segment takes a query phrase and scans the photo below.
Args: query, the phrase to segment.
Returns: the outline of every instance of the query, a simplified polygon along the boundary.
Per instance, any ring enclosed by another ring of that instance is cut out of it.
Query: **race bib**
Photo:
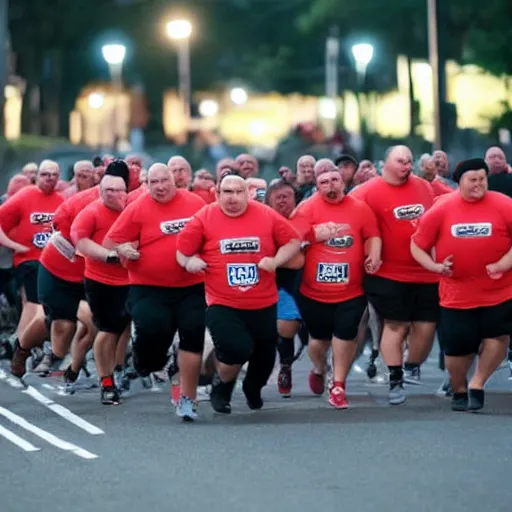
[[[51,236],[50,241],[60,254],[64,256],[68,260],[73,262],[75,259],[75,249],[73,245],[66,239],[62,236],[60,232],[56,232]]]
[[[42,233],[38,233],[34,234],[32,242],[35,247],[39,249],[43,249],[47,244],[52,234],[51,232],[40,232]]]
[[[349,265],[346,263],[318,263],[317,270],[317,275],[316,280],[321,283],[325,283],[348,284],[349,280]]]
[[[259,273],[256,264],[227,264],[227,276],[229,287],[244,287],[256,285],[259,281]]]

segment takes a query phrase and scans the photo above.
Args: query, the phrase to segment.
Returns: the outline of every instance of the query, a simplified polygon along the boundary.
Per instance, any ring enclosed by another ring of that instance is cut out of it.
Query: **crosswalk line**
[[[78,446],[64,440],[29,422],[22,417],[5,408],[0,406],[0,414],[13,423],[37,436],[52,445],[64,451],[68,451],[84,459],[96,459],[98,456]]]
[[[19,447],[25,451],[28,452],[40,451],[40,448],[36,447],[30,443],[1,425],[0,426],[0,435],[6,439]]]
[[[80,417],[75,414],[63,406],[54,402],[38,391],[33,386],[28,386],[28,388],[22,392],[30,396],[43,405],[54,412],[59,416],[92,435],[99,435],[104,434],[104,431]]]

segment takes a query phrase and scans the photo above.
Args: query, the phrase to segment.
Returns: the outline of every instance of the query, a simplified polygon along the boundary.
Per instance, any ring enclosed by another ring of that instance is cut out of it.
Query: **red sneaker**
[[[312,370],[309,375],[309,385],[311,390],[313,394],[318,395],[322,395],[324,391],[325,387],[324,375],[317,374]]]
[[[329,399],[329,404],[337,409],[344,409],[348,408],[348,402],[346,398],[346,394],[344,389],[340,386],[336,386],[331,389]]]
[[[278,388],[279,392],[283,398],[288,398],[291,396],[292,384],[292,376],[291,367],[287,365],[283,365],[280,369],[278,377]]]

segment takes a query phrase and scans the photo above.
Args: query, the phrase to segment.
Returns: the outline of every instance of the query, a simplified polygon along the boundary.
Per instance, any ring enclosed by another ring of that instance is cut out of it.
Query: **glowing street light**
[[[192,24],[187,20],[174,20],[169,22],[168,22],[166,27],[168,36],[172,39],[180,40],[183,39],[189,39],[192,33]]]
[[[360,43],[352,46],[352,52],[356,65],[356,70],[361,81],[363,84],[365,77],[367,68],[373,57],[374,51],[374,46],[368,43]]]
[[[199,113],[204,117],[214,117],[218,112],[219,108],[218,103],[214,100],[203,100],[199,105]]]
[[[88,99],[88,103],[90,108],[95,110],[100,109],[103,107],[105,98],[103,94],[98,92],[94,92],[89,95]]]
[[[240,87],[236,87],[230,90],[230,97],[233,104],[240,106],[245,104],[246,103],[248,99],[248,95],[245,89],[244,89]]]
[[[103,57],[109,67],[112,81],[115,83],[120,83],[122,74],[122,68],[126,55],[126,47],[121,44],[107,44],[102,47],[102,51]]]
[[[177,42],[178,48],[179,87],[182,100],[184,105],[186,118],[190,117],[191,88],[190,81],[190,51],[189,42],[192,31],[192,25],[188,20],[182,19],[177,19],[167,23],[166,27],[168,36]]]

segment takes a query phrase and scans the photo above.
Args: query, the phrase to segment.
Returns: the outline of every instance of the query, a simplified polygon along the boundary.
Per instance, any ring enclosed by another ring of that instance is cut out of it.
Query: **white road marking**
[[[25,451],[30,452],[38,451],[41,449],[38,448],[1,425],[0,426],[0,436],[2,436]]]
[[[0,414],[13,423],[39,437],[54,446],[65,451],[68,451],[84,459],[96,459],[98,456],[73,444],[63,440],[56,436],[34,425],[18,415],[3,407],[0,407]]]
[[[54,402],[31,386],[22,392],[27,394],[61,417],[92,435],[99,435],[104,434],[104,431],[88,422],[61,405]]]
[[[353,368],[357,373],[361,373],[362,374],[366,373],[358,364],[354,364],[353,367]]]

